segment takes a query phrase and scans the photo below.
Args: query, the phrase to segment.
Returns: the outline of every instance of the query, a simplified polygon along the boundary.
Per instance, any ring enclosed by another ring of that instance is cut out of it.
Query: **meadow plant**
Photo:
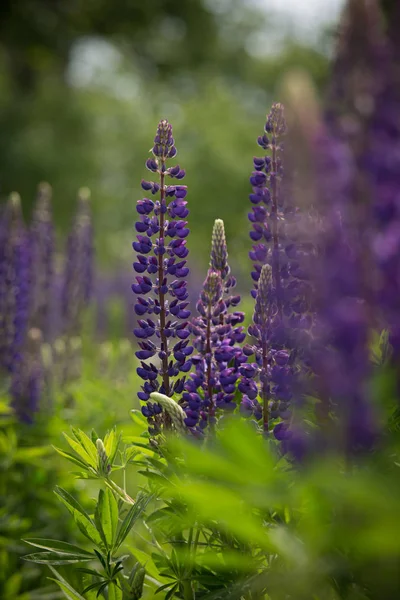
[[[311,202],[299,202],[298,178],[282,141],[291,139],[282,103],[273,104],[258,143],[266,154],[254,158],[250,192],[252,320],[246,331],[228,259],[228,249],[223,220],[218,217],[212,230],[210,262],[192,317],[187,286],[188,229],[187,187],[180,184],[186,172],[171,161],[177,154],[171,124],[161,119],[146,166],[155,180],[140,182],[148,197],[136,201],[134,283],[137,351],[141,409],[130,411],[134,425],[123,438],[114,428],[103,437],[74,428],[65,438],[71,450],[56,450],[75,465],[79,478],[95,480],[101,491],[89,511],[63,488],[56,491],[86,539],[78,545],[59,540],[27,539],[38,551],[25,559],[50,566],[54,580],[68,598],[120,600],[160,597],[187,600],[348,598],[378,599],[398,596],[399,522],[397,509],[400,417],[396,398],[388,399],[387,358],[391,353],[397,379],[400,333],[398,310],[399,284],[398,168],[397,93],[383,68],[376,89],[369,71],[355,76],[365,61],[373,73],[385,63],[380,38],[372,36],[366,55],[357,54],[353,73],[346,65],[353,31],[366,40],[357,18],[376,33],[376,2],[349,0],[330,97],[344,99],[338,111],[302,124],[312,167],[306,187]],[[86,199],[83,195],[69,243],[63,302],[66,330],[73,339],[80,335],[82,308],[89,296],[92,265],[91,223]],[[27,353],[20,380],[31,392],[29,408],[33,407],[40,364]],[[16,249],[25,239],[16,208],[12,203],[1,219],[15,217],[9,236]],[[135,467],[143,478],[139,493],[129,475]],[[1,241],[0,270],[10,248]],[[108,362],[113,351],[107,344],[100,359]],[[28,337],[33,345],[41,338],[32,327]],[[75,571],[67,570],[72,563],[87,563]],[[384,571],[382,578],[370,565],[377,563]],[[365,95],[374,102],[364,106]],[[368,283],[366,263],[372,274]]]
[[[251,176],[252,268],[254,308],[252,321],[246,332],[228,260],[228,250],[223,221],[217,218],[212,231],[210,262],[193,318],[189,310],[187,283],[187,187],[168,181],[185,177],[182,168],[166,164],[177,153],[170,123],[160,120],[147,168],[157,176],[156,181],[142,181],[142,188],[156,199],[144,198],[137,202],[135,278],[132,289],[136,296],[137,375],[144,381],[138,394],[142,411],[132,410],[131,417],[140,434],[121,436],[113,429],[103,439],[93,430],[90,436],[75,428],[65,437],[72,451],[57,451],[79,467],[79,478],[97,480],[100,488],[93,516],[62,488],[56,491],[87,540],[78,546],[55,540],[27,539],[38,551],[25,559],[50,566],[55,581],[67,596],[80,600],[93,593],[109,599],[132,600],[164,594],[163,598],[197,599],[308,598],[316,585],[325,597],[347,597],[340,573],[357,582],[354,589],[375,589],[364,572],[357,579],[355,562],[349,557],[344,563],[335,559],[344,541],[341,532],[328,549],[319,539],[322,519],[344,530],[354,488],[350,473],[356,473],[355,486],[370,485],[369,475],[362,485],[358,462],[379,449],[379,427],[372,404],[371,330],[359,239],[353,233],[352,178],[356,163],[350,146],[319,122],[308,139],[312,154],[315,180],[311,184],[317,200],[310,222],[306,207],[295,206],[296,178],[283,178],[281,136],[288,134],[282,104],[274,104],[259,142],[268,155],[254,159],[255,170]],[[139,493],[131,493],[128,472],[136,466],[147,480]],[[314,566],[333,550],[332,575]],[[86,562],[68,580],[57,566]],[[138,545],[128,544],[130,562],[121,547],[136,529]],[[319,456],[323,458],[322,468],[329,481],[321,485]],[[338,511],[332,490],[341,487]],[[374,502],[381,502],[379,493],[374,489]],[[356,544],[363,537],[355,527]],[[308,506],[318,504],[318,516]],[[398,543],[392,555],[400,556]]]
[[[190,369],[192,364],[190,358],[193,348],[189,343],[190,332],[187,319],[190,315],[187,299],[188,295],[185,278],[189,271],[185,260],[188,254],[185,239],[189,233],[186,218],[189,213],[186,200],[187,188],[180,184],[168,184],[170,179],[182,180],[186,172],[178,165],[167,167],[167,161],[174,158],[177,154],[171,126],[166,120],[161,120],[158,126],[151,157],[146,162],[146,167],[158,176],[156,182],[142,180],[142,188],[154,195],[159,194],[159,199],[154,201],[148,198],[138,200],[136,209],[140,219],[136,223],[137,239],[132,245],[137,254],[133,267],[137,275],[131,290],[136,294],[135,313],[140,317],[134,332],[139,341],[139,349],[135,354],[141,363],[136,372],[145,381],[137,397],[146,403],[142,410],[144,415],[148,418],[151,431],[155,433],[171,425],[170,418],[157,403],[149,402],[150,394],[156,391],[168,396],[181,393],[184,387],[185,375]]]
[[[23,221],[20,198],[18,194],[12,193],[3,211],[2,218],[2,224],[3,228],[0,270],[0,284],[1,288],[0,299],[0,354],[2,367],[9,373],[13,372],[21,359],[21,355],[24,338],[27,330],[30,294],[29,285],[29,279],[30,259],[28,234]]]
[[[50,337],[50,326],[52,283],[54,271],[54,230],[52,216],[51,196],[52,190],[48,183],[40,183],[38,190],[36,204],[32,218],[32,222],[30,227],[31,265],[30,279],[31,283],[30,318],[30,326],[40,330],[44,340],[49,341]]]

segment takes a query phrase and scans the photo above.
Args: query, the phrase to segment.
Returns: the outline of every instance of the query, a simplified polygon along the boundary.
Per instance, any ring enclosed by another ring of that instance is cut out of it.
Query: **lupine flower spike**
[[[66,350],[64,376],[64,381],[79,376],[80,350],[80,339],[83,314],[91,295],[93,276],[93,234],[90,205],[90,191],[86,188],[82,188],[78,194],[78,205],[72,228],[67,244],[67,252],[62,297],[62,306],[63,328],[66,339]]]
[[[191,328],[195,336],[194,345],[198,353],[192,359],[195,366],[195,372],[191,374],[185,385],[186,390],[182,396],[182,403],[187,415],[185,422],[195,435],[204,430],[208,423],[214,426],[217,410],[234,410],[235,405],[233,401],[239,372],[239,365],[246,360],[239,345],[245,338],[244,328],[240,325],[244,319],[244,314],[236,311],[230,313],[229,308],[238,306],[241,296],[229,294],[237,282],[230,274],[230,268],[227,261],[228,255],[223,220],[217,219],[213,227],[210,262],[210,266],[196,307],[199,314],[192,322]]]
[[[283,256],[282,245],[283,224],[282,220],[280,191],[283,173],[282,162],[280,156],[283,149],[281,141],[287,130],[283,106],[278,103],[272,105],[271,111],[267,117],[264,135],[258,138],[258,143],[261,148],[268,150],[271,154],[261,158],[253,158],[255,170],[249,179],[253,189],[249,200],[255,205],[248,216],[252,226],[250,236],[254,244],[249,256],[254,263],[252,275],[253,280],[257,283],[260,276],[262,264],[270,264],[272,268],[272,274],[274,289],[274,299],[280,315],[282,311],[282,271],[285,267],[286,260],[282,261]],[[254,298],[257,292],[253,290]]]
[[[255,355],[255,363],[247,364],[241,367],[242,378],[239,387],[243,394],[241,409],[244,414],[253,415],[257,420],[262,417],[264,433],[269,431],[269,408],[268,403],[270,399],[269,378],[269,359],[271,328],[274,306],[271,298],[272,288],[272,269],[270,265],[264,265],[261,269],[256,298],[253,323],[249,328],[249,334],[255,339],[255,346],[245,348],[246,355]],[[261,396],[261,406],[258,401],[257,396]],[[258,377],[260,388],[256,382]]]
[[[0,273],[0,358],[1,366],[11,373],[21,359],[22,346],[26,335],[29,305],[29,249],[28,238],[22,218],[21,203],[19,195],[13,192],[10,197],[3,216],[5,230],[1,240]]]
[[[40,408],[40,403],[43,397],[45,385],[45,378],[44,369],[41,352],[42,342],[42,334],[40,330],[36,328],[31,328],[28,333],[26,342],[23,349],[21,357],[14,365],[12,375],[11,386],[10,390],[12,401],[12,405],[19,420],[28,423],[32,423],[35,415]]]
[[[163,119],[158,126],[151,157],[146,162],[146,167],[157,176],[157,182],[141,181],[142,189],[159,198],[153,201],[149,197],[138,200],[136,208],[140,218],[136,223],[137,239],[132,245],[137,254],[133,267],[137,274],[132,290],[137,295],[135,311],[139,318],[134,332],[139,341],[139,349],[135,354],[141,362],[136,372],[145,382],[137,396],[147,404],[141,410],[149,421],[149,431],[154,434],[158,433],[162,426],[169,427],[171,423],[170,414],[163,412],[160,403],[149,401],[151,393],[157,391],[169,397],[183,390],[185,375],[191,368],[190,356],[193,350],[188,339],[190,332],[187,319],[190,315],[185,278],[189,271],[185,260],[188,254],[185,237],[190,233],[185,219],[189,213],[186,199],[187,189],[184,185],[168,183],[169,178],[181,182],[186,172],[178,165],[167,167],[167,161],[175,157],[177,152],[174,143],[171,125]]]
[[[51,289],[53,269],[54,233],[52,220],[51,199],[51,187],[46,183],[40,183],[38,190],[38,194],[30,231],[31,251],[31,279],[32,285],[30,315],[30,325],[39,329],[42,333],[45,340],[48,340],[49,334],[49,324]]]

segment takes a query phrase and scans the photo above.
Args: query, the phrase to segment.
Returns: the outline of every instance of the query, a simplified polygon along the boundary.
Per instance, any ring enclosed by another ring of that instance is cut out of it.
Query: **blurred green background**
[[[256,140],[271,102],[277,99],[280,78],[290,69],[300,67],[308,72],[319,90],[323,90],[334,39],[333,32],[342,0],[296,2],[273,0],[84,0],[55,1],[41,0],[3,0],[0,10],[0,194],[3,198],[15,189],[22,195],[25,218],[29,220],[37,183],[45,179],[53,185],[56,226],[61,238],[68,229],[78,188],[87,185],[92,191],[98,263],[102,271],[118,271],[131,277],[133,225],[136,216],[135,201],[143,196],[139,181],[147,175],[144,166],[159,118],[166,118],[173,123],[180,165],[186,169],[191,214],[190,261],[196,279],[202,280],[207,258],[208,241],[214,218],[224,218],[230,247],[231,265],[243,286],[248,286],[247,242],[248,178],[257,149]]]

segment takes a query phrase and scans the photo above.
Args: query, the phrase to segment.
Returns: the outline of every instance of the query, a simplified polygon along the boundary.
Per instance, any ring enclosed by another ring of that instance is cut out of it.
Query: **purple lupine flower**
[[[312,354],[313,368],[316,375],[323,418],[327,418],[330,411],[337,415],[343,443],[351,450],[371,446],[375,437],[376,429],[368,393],[368,379],[370,374],[369,355],[369,333],[368,308],[363,297],[363,271],[360,265],[362,259],[360,246],[354,233],[349,194],[351,190],[353,168],[351,155],[346,145],[331,138],[322,131],[316,142],[315,149],[318,195],[322,217],[319,245],[321,254],[315,265],[315,275],[317,299],[317,321],[314,350]]]
[[[90,204],[90,191],[86,188],[82,188],[78,194],[78,204],[72,227],[67,243],[66,260],[62,296],[62,315],[64,332],[69,336],[73,335],[79,336],[81,332],[83,311],[90,298],[93,278],[93,235]]]
[[[86,187],[78,191],[78,204],[71,231],[68,237],[66,253],[66,261],[61,296],[61,312],[63,332],[65,339],[65,353],[63,359],[62,378],[63,382],[73,379],[79,378],[81,367],[81,337],[83,315],[91,296],[93,280],[93,233],[90,204],[90,192]]]
[[[244,321],[244,313],[237,311],[230,311],[229,308],[236,308],[240,302],[240,296],[230,294],[237,282],[230,273],[226,240],[223,220],[217,219],[214,224],[211,244],[210,267],[196,307],[199,316],[192,320],[192,332],[195,336],[194,346],[198,353],[192,359],[195,369],[184,386],[186,390],[182,397],[182,404],[187,414],[186,424],[192,428],[197,427],[196,431],[202,431],[208,423],[215,424],[217,410],[234,410],[236,406],[233,400],[239,375],[239,366],[247,359],[243,355],[240,345],[245,339],[244,327],[240,324]]]
[[[399,119],[400,101],[400,78],[397,59],[398,49],[395,43],[392,48],[392,56],[384,87],[377,99],[376,106],[370,122],[369,137],[364,157],[365,169],[368,174],[372,199],[372,224],[369,241],[373,260],[377,268],[377,276],[375,280],[374,294],[381,327],[388,327],[394,362],[398,367],[400,356],[400,313],[399,309],[400,287],[400,171],[400,123]]]
[[[336,137],[349,143],[357,156],[362,151],[369,125],[369,120],[374,112],[377,98],[387,77],[387,48],[381,9],[377,0],[347,0],[343,13],[339,29],[333,64],[326,97],[326,118],[328,127]]]
[[[258,138],[258,145],[272,154],[260,158],[254,157],[254,170],[250,178],[252,192],[249,197],[254,206],[248,216],[253,228],[249,236],[254,243],[250,256],[254,264],[252,278],[257,283],[252,293],[256,297],[257,284],[263,264],[270,264],[272,268],[273,294],[273,300],[277,305],[278,313],[282,315],[282,280],[286,266],[283,246],[282,203],[280,195],[283,173],[281,155],[283,148],[281,141],[287,130],[283,106],[277,103],[272,105],[271,111],[267,117],[264,134]]]
[[[248,416],[253,416],[258,420],[262,419],[264,432],[268,433],[270,429],[270,420],[282,419],[286,421],[290,420],[292,413],[290,406],[293,394],[294,380],[294,371],[291,361],[291,355],[289,351],[275,348],[273,341],[276,337],[273,330],[280,321],[276,319],[277,307],[272,298],[273,294],[272,269],[270,265],[263,265],[261,269],[256,298],[253,322],[248,331],[253,340],[253,345],[247,344],[244,348],[244,354],[248,357],[254,356],[254,362],[245,364],[240,367],[241,378],[239,389],[243,395],[241,406],[241,412]],[[287,423],[277,423],[274,428],[275,437],[280,440],[279,431],[288,429]],[[258,400],[260,396],[261,404]]]
[[[45,373],[41,353],[41,349],[43,338],[40,330],[36,328],[31,328],[28,333],[26,342],[22,351],[20,359],[13,370],[12,374],[10,392],[12,400],[11,404],[19,421],[24,422],[29,424],[33,422],[35,414],[38,412],[45,388]]]
[[[161,425],[170,426],[169,416],[158,405],[148,401],[152,392],[157,391],[167,396],[182,392],[186,373],[190,370],[192,347],[189,341],[190,332],[187,319],[190,315],[187,299],[188,295],[185,278],[189,271],[186,262],[188,251],[185,239],[189,233],[186,218],[189,213],[186,200],[187,188],[180,184],[167,184],[168,179],[176,179],[179,183],[184,177],[186,172],[177,165],[166,168],[166,161],[177,156],[171,126],[166,120],[161,120],[158,125],[151,157],[146,162],[146,167],[158,176],[157,182],[141,181],[142,188],[154,196],[158,193],[159,199],[144,198],[138,201],[136,207],[139,217],[135,225],[137,237],[133,247],[137,254],[133,267],[137,274],[132,290],[137,295],[135,311],[139,318],[134,333],[139,341],[139,350],[135,353],[141,362],[136,372],[145,382],[137,396],[147,404],[141,410],[149,421],[151,433],[158,433]]]
[[[230,312],[229,308],[235,308],[239,305],[241,300],[240,295],[231,293],[236,286],[236,278],[231,275],[231,271],[228,262],[228,256],[227,245],[223,220],[216,219],[213,226],[211,247],[210,260],[210,269],[220,274],[223,287],[223,300],[227,310],[220,312],[220,324],[225,324],[229,327],[229,336],[235,343],[240,343],[245,340],[245,335],[243,327],[235,327],[244,321],[244,313],[239,311]]]
[[[239,388],[245,396],[241,409],[244,414],[253,414],[258,417],[263,416],[263,426],[265,433],[269,430],[271,420],[280,419],[288,420],[292,419],[293,397],[299,403],[303,395],[303,383],[308,371],[306,351],[311,339],[311,331],[315,321],[312,303],[312,286],[310,282],[310,258],[314,253],[313,245],[304,236],[306,218],[293,203],[293,195],[288,185],[288,177],[283,178],[282,138],[287,132],[283,105],[274,104],[267,118],[264,135],[258,138],[258,144],[269,154],[253,160],[255,170],[250,178],[252,192],[249,197],[254,206],[248,216],[252,226],[250,237],[254,243],[249,255],[254,265],[252,276],[256,286],[252,293],[256,299],[255,321],[248,331],[254,338],[254,343],[244,347],[249,359],[254,353],[256,362],[245,365],[241,368],[242,378]],[[264,329],[259,329],[259,312],[263,306],[264,314],[268,309],[268,317],[263,324]],[[264,272],[263,289],[258,294],[261,272]],[[260,376],[260,391],[253,377],[253,372]],[[262,399],[262,409],[260,410],[257,400],[259,391]],[[277,429],[278,437],[283,425]]]
[[[31,327],[38,328],[42,333],[44,339],[48,342],[49,334],[50,303],[52,294],[53,261],[54,243],[54,231],[52,219],[51,196],[51,188],[46,182],[39,185],[36,205],[34,210],[30,232],[31,258],[31,292],[30,323]]]
[[[272,293],[272,269],[270,265],[263,265],[259,276],[253,319],[253,323],[249,328],[249,333],[254,339],[255,343],[253,347],[247,345],[244,350],[247,356],[254,356],[256,362],[243,365],[240,369],[242,377],[239,388],[243,395],[241,406],[241,412],[247,415],[253,415],[257,420],[262,418],[264,433],[269,431],[269,408],[268,404],[270,399],[269,370],[269,358],[271,331],[275,308],[271,297]],[[256,382],[256,378],[260,380],[260,389]],[[258,400],[259,395],[261,399],[261,406]]]
[[[269,264],[272,269],[272,288],[269,299],[277,309],[273,309],[275,323],[272,332],[273,338],[269,341],[278,349],[283,347],[294,348],[301,354],[301,347],[308,342],[306,332],[312,328],[313,322],[312,304],[310,300],[312,296],[312,288],[310,284],[309,260],[313,250],[307,239],[303,239],[303,231],[307,229],[304,215],[293,203],[293,195],[288,188],[288,176],[284,182],[282,157],[283,147],[281,140],[287,132],[283,105],[274,104],[267,118],[264,135],[258,138],[258,144],[270,154],[253,160],[255,170],[250,178],[252,192],[249,197],[254,206],[248,216],[252,226],[250,237],[254,243],[249,255],[254,265],[252,277],[256,285],[252,292],[254,298],[257,292],[257,284],[263,264]]]
[[[2,218],[8,231],[3,232],[1,241],[0,274],[0,360],[2,367],[11,372],[15,369],[21,357],[22,346],[25,338],[27,326],[30,293],[29,284],[29,241],[23,221],[19,194],[13,193],[9,199]]]
[[[379,275],[376,271],[376,261],[373,255],[370,232],[371,224],[371,203],[377,197],[369,179],[370,173],[374,170],[370,163],[374,161],[373,155],[379,143],[375,138],[374,121],[383,114],[388,124],[397,120],[396,109],[392,112],[385,102],[378,108],[388,83],[391,88],[395,89],[396,68],[392,68],[393,61],[387,41],[380,3],[376,0],[347,0],[343,15],[326,101],[326,124],[333,136],[348,145],[354,161],[353,175],[348,199],[352,208],[352,213],[347,218],[352,220],[353,246],[356,242],[363,248],[360,253],[359,268],[363,271],[364,289],[361,293],[371,308],[369,315],[371,326],[376,328],[381,325],[377,320],[377,311],[373,309],[375,292]],[[376,153],[376,157],[381,161],[380,152],[384,157],[391,154],[384,143]],[[388,115],[388,109],[392,114]]]

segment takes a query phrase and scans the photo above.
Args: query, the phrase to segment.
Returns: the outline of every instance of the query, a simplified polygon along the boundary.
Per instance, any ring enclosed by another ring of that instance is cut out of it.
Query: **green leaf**
[[[120,443],[121,435],[117,435],[115,428],[106,434],[104,440],[104,444],[106,452],[109,458],[111,464],[113,463]]]
[[[62,456],[80,467],[85,469],[86,470],[88,466],[86,462],[85,461],[80,459],[74,455],[68,452],[62,450],[54,446],[52,447]]]
[[[77,554],[84,555],[88,557],[94,558],[94,555],[92,553],[72,544],[62,541],[49,539],[35,538],[28,538],[24,540],[27,543],[38,548],[64,554]]]
[[[130,410],[130,415],[133,421],[144,428],[148,427],[147,426],[147,422],[141,411],[134,409]]]
[[[158,581],[160,574],[156,566],[152,557],[145,552],[135,547],[128,545],[127,548],[138,561],[146,568],[146,572],[153,578]]]
[[[72,432],[74,436],[85,450],[90,457],[93,462],[95,467],[97,466],[98,458],[98,454],[96,446],[85,432],[79,429],[72,428]]]
[[[85,598],[78,593],[58,572],[58,571],[50,566],[51,570],[55,576],[55,579],[51,578],[50,579],[56,582],[68,600],[85,600]]]
[[[72,515],[77,525],[81,531],[88,539],[101,548],[103,547],[103,541],[92,520],[83,508],[68,492],[61,488],[56,487],[55,493],[65,505]]]
[[[113,582],[108,587],[108,600],[122,600],[123,596],[123,594],[122,590],[117,584]]]
[[[137,520],[142,515],[150,501],[153,499],[153,495],[145,495],[140,492],[137,496],[135,504],[129,509],[122,522],[119,529],[115,544],[115,547],[117,550],[126,538],[132,528]]]
[[[115,538],[118,527],[118,505],[112,492],[107,487],[105,491],[100,490],[95,515],[95,521],[97,528],[103,539],[107,548],[113,548]]]
[[[65,433],[63,435],[71,447],[84,461],[86,466],[90,466],[95,469],[97,469],[97,459],[95,462],[91,456],[80,443],[71,438]]]
[[[37,552],[39,553],[30,554],[23,557],[25,561],[34,562],[40,564],[62,565],[93,560],[93,556],[82,555],[64,554],[53,552]]]

